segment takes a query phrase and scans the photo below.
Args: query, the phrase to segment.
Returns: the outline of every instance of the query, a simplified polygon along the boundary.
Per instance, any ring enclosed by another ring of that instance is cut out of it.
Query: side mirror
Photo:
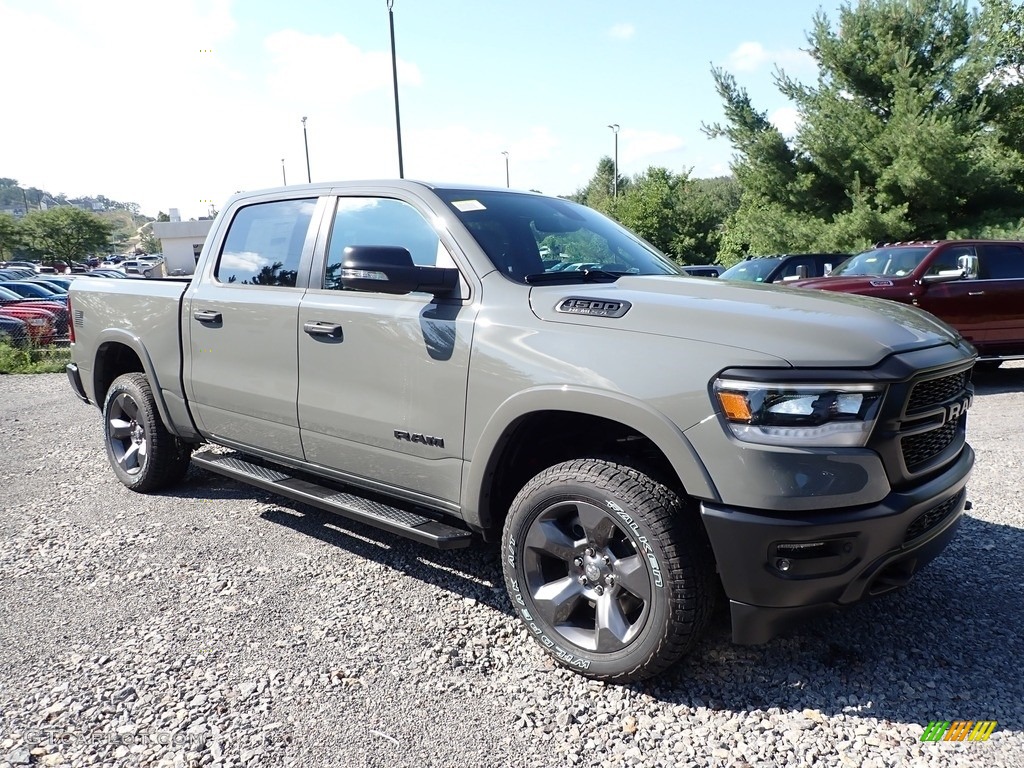
[[[457,289],[459,281],[458,269],[416,266],[409,251],[405,247],[383,246],[350,246],[345,248],[339,277],[341,285],[348,290],[368,291],[401,295],[416,291],[428,292],[435,295],[451,293]]]
[[[958,258],[958,267],[963,273],[964,278],[969,279],[977,279],[979,274],[979,261],[978,256],[965,254]]]

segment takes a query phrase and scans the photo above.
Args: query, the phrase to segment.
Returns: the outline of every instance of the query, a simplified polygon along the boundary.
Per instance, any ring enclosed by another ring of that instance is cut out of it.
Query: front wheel
[[[621,681],[644,679],[665,670],[693,647],[706,625],[711,611],[713,570],[710,547],[701,524],[676,492],[635,468],[602,459],[579,459],[553,466],[532,479],[516,496],[505,524],[503,539],[504,575],[515,612],[541,646],[561,664],[588,676]]]
[[[134,491],[145,493],[157,490],[180,480],[188,469],[192,448],[168,432],[160,418],[147,377],[141,373],[127,373],[117,378],[108,390],[103,407],[106,452],[115,474],[122,484]]]

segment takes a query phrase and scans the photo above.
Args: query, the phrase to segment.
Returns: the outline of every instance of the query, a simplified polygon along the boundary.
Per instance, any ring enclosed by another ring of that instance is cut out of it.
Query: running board
[[[264,466],[248,460],[240,454],[219,454],[206,451],[192,455],[192,464],[210,471],[297,501],[304,502],[333,513],[441,549],[463,548],[469,546],[472,534],[467,530],[451,526],[425,516],[330,487],[317,484],[289,474],[282,468]]]

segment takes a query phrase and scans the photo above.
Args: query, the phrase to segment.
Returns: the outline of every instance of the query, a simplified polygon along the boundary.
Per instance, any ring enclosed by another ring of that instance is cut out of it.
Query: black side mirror
[[[407,248],[393,246],[350,246],[345,248],[340,274],[340,281],[344,289],[395,294],[406,294],[416,291],[428,292],[436,295],[453,293],[459,285],[459,273],[457,269],[420,266],[415,265]]]

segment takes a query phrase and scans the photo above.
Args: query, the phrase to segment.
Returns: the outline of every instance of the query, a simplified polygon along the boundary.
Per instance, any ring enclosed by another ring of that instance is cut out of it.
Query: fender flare
[[[165,428],[172,434],[178,437],[182,437],[170,416],[157,373],[147,349],[138,336],[124,329],[116,328],[108,328],[99,334],[95,342],[97,351],[93,361],[91,376],[92,392],[99,408],[103,410],[103,403],[99,401],[98,380],[100,367],[98,363],[104,346],[114,344],[127,347],[135,353],[143,367],[143,372],[149,380],[155,404]]]
[[[704,464],[681,429],[663,414],[641,401],[616,393],[568,385],[548,385],[535,387],[515,393],[499,405],[485,425],[472,449],[467,444],[467,471],[463,474],[463,519],[471,526],[482,530],[491,527],[496,516],[490,508],[489,492],[490,480],[496,471],[501,453],[520,421],[531,414],[544,411],[562,411],[604,418],[630,427],[651,440],[666,457],[688,493],[705,500],[720,500],[719,495]]]

